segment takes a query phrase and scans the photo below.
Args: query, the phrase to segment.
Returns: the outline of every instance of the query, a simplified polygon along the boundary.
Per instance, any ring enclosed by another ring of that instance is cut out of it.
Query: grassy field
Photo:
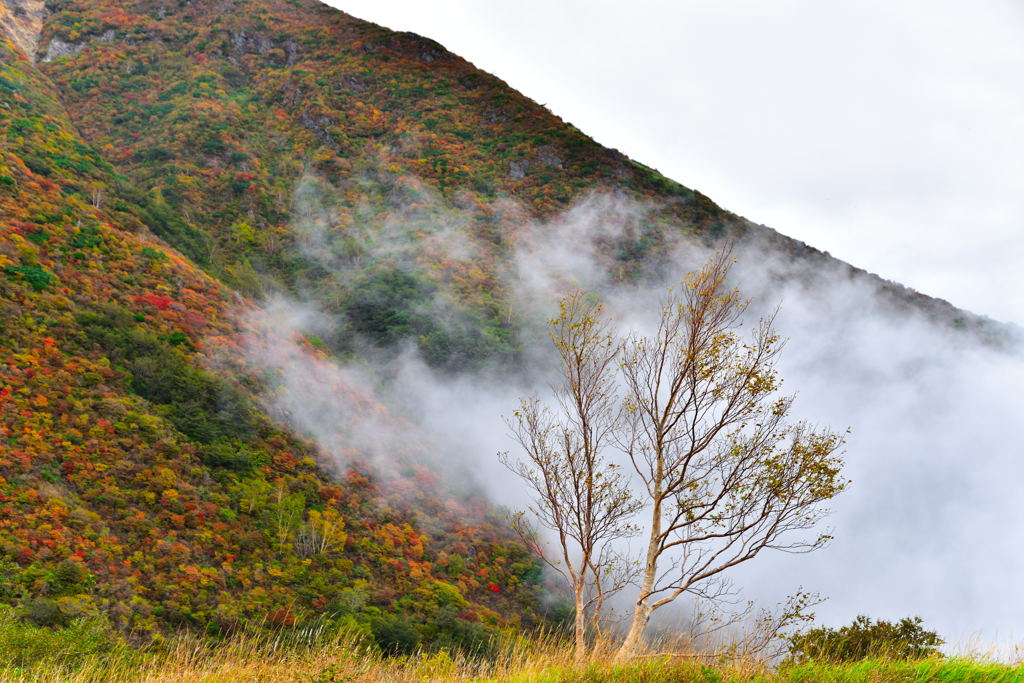
[[[355,633],[330,634],[318,628],[271,635],[238,636],[226,641],[215,642],[184,636],[141,650],[111,639],[98,623],[83,622],[66,630],[48,632],[8,622],[0,625],[0,681],[106,682],[251,681],[314,683],[389,681],[494,681],[555,683],[613,681],[617,682],[678,681],[682,682],[767,681],[783,683],[915,681],[1024,681],[1024,665],[1012,666],[968,658],[930,659],[915,661],[871,660],[847,664],[812,663],[775,669],[757,660],[711,658],[693,652],[677,656],[651,656],[621,665],[612,664],[611,651],[598,651],[586,665],[574,665],[571,648],[562,640],[549,635],[508,637],[491,658],[472,658],[444,651],[401,657],[384,657]]]

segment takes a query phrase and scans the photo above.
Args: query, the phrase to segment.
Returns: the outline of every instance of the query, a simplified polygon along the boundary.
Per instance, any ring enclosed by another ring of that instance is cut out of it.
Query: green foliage
[[[55,622],[37,618],[45,610],[29,607],[24,620],[19,618],[15,609],[0,603],[0,667],[22,668],[46,662],[58,665],[70,665],[77,660],[110,652],[120,643],[103,618],[95,617],[76,619],[65,625],[52,628]]]
[[[433,319],[418,338],[419,348],[425,360],[432,365],[455,370],[470,368],[495,357],[506,356],[511,352],[506,331],[488,324],[469,311],[452,319]]]
[[[130,200],[139,219],[155,233],[176,247],[200,265],[209,265],[209,249],[206,237],[202,233],[191,226],[168,204],[162,193],[156,192],[145,195],[141,195],[123,184],[119,189]]]
[[[22,279],[28,283],[34,291],[43,291],[50,287],[56,278],[54,275],[41,266],[37,265],[24,265],[20,266],[9,266],[4,270],[9,276]]]
[[[42,245],[46,243],[49,239],[49,234],[44,230],[40,230],[37,232],[31,233],[25,237],[31,242]]]
[[[460,618],[454,606],[445,606],[438,609],[424,626],[433,647],[446,649],[464,653],[469,655],[490,657],[496,653],[497,640],[495,634],[487,630],[481,623]]]
[[[101,245],[103,241],[102,235],[98,227],[94,226],[91,226],[80,229],[73,237],[69,243],[72,248],[92,248]]]
[[[429,323],[430,287],[422,280],[402,270],[392,267],[382,267],[369,272],[354,284],[346,302],[345,311],[353,328],[379,344],[390,344],[417,334],[420,329]]]
[[[152,260],[166,260],[167,258],[166,253],[148,246],[144,246],[140,253],[143,257]]]
[[[258,427],[251,404],[238,389],[211,373],[198,369],[168,342],[136,325],[126,311],[112,306],[100,308],[101,313],[88,313],[79,316],[78,320],[91,341],[102,347],[112,360],[122,363],[131,378],[129,384],[132,391],[164,408],[167,419],[183,434],[203,444],[210,444],[219,439],[251,438]],[[211,458],[220,463],[233,463],[232,469],[248,469],[249,456],[237,454],[227,459],[222,446],[215,446]]]
[[[408,655],[416,652],[420,644],[420,635],[415,625],[406,617],[398,614],[375,618],[371,622],[371,626],[373,638],[382,652],[388,655]]]
[[[490,325],[479,314],[443,300],[432,282],[422,277],[392,266],[379,266],[371,270],[355,282],[350,291],[344,307],[350,326],[379,345],[391,345],[404,340],[415,340],[424,358],[432,365],[455,369],[468,367],[510,351],[504,331]]]
[[[166,337],[166,341],[173,346],[185,345],[186,346],[190,345],[190,341],[187,334],[179,330],[176,330]]]
[[[203,449],[203,461],[210,466],[216,468],[221,468],[241,473],[249,472],[255,467],[269,464],[269,457],[264,453],[258,451],[240,441],[236,440],[232,442],[226,441],[220,441],[206,445]]]
[[[940,659],[934,658],[914,660],[872,659],[849,663],[840,663],[811,661],[798,665],[789,665],[781,667],[774,679],[782,683],[818,683],[825,681],[840,683],[871,683],[883,681],[981,683],[1018,683],[1024,679],[1024,666],[1015,666],[981,660],[962,658]]]
[[[47,626],[53,627],[65,624],[65,617],[62,613],[57,602],[51,599],[39,597],[28,600],[22,607],[22,613],[25,620],[30,623],[40,627]]]
[[[50,163],[45,158],[32,154],[24,156],[23,160],[25,164],[34,174],[42,176],[49,176],[53,174],[54,170]]]
[[[168,419],[183,433],[194,440],[207,444],[221,437],[241,437],[249,435],[255,426],[248,401],[234,388],[210,373],[198,369],[165,346],[155,344],[146,355],[138,354],[126,365],[132,376],[130,387],[141,396],[166,407]],[[154,337],[136,333],[128,335],[128,341],[145,342],[159,341]]]
[[[164,147],[158,146],[154,146],[139,151],[133,156],[140,161],[161,162],[168,161],[176,157],[174,152]]]
[[[52,596],[73,595],[87,590],[91,587],[92,577],[82,563],[70,560],[62,560],[46,579],[46,593]]]
[[[821,627],[789,637],[789,661],[800,663],[808,661],[853,662],[867,659],[886,658],[905,660],[918,659],[937,656],[943,641],[936,633],[923,629],[920,618],[905,618],[896,623],[880,620],[874,622],[866,616],[860,615],[849,625],[837,629]]]

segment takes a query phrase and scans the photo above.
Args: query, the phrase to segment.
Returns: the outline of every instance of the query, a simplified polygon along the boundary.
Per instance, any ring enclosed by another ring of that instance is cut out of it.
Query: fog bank
[[[1024,594],[1011,589],[1024,569],[1024,544],[1014,537],[1024,525],[1024,510],[1014,496],[1024,471],[1016,428],[1024,423],[1024,403],[1016,396],[1024,381],[1024,359],[1019,348],[997,348],[952,325],[891,304],[871,277],[851,277],[846,266],[796,263],[763,242],[749,241],[736,245],[735,282],[752,301],[747,325],[781,305],[776,327],[789,341],[780,365],[785,391],[798,393],[793,416],[838,429],[851,428],[846,457],[851,488],[834,501],[833,545],[812,555],[790,556],[768,552],[732,573],[744,596],[773,604],[801,586],[829,598],[817,611],[821,622],[839,626],[859,614],[891,619],[917,615],[951,642],[1005,643],[1024,639]],[[434,459],[456,486],[482,489],[496,504],[522,508],[525,494],[497,460],[496,452],[515,449],[503,422],[522,395],[546,393],[555,365],[543,328],[560,295],[573,286],[599,293],[622,331],[647,325],[666,289],[704,261],[708,251],[679,231],[655,265],[626,284],[613,277],[603,252],[610,239],[631,239],[648,207],[614,195],[592,195],[555,220],[521,225],[513,254],[499,276],[519,325],[525,367],[486,366],[460,375],[431,369],[409,345],[363,356],[371,360],[343,363],[315,351],[303,338],[336,324],[337,316],[281,296],[267,302],[246,321],[256,332],[245,341],[249,364],[275,380],[266,399],[274,417],[317,442],[327,467],[336,469],[356,460],[386,470],[403,457]],[[478,252],[466,227],[471,219],[460,208],[446,204],[413,181],[406,182],[416,193],[416,212],[398,200],[385,230],[357,226],[368,245],[365,258],[386,258],[400,267],[419,258],[402,221],[428,226],[432,244],[453,259],[473,260]],[[295,228],[306,242],[309,255],[344,279],[346,266],[329,244],[330,217],[314,191],[301,196],[305,223]],[[449,293],[441,290],[436,298],[442,316]]]

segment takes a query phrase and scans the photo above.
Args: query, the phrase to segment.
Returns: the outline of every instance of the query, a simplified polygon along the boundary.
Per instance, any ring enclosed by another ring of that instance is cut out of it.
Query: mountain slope
[[[167,219],[153,229],[211,273],[249,295],[277,288],[312,292],[326,308],[346,316],[359,333],[373,332],[373,321],[353,320],[360,286],[376,288],[381,262],[372,245],[386,238],[395,217],[405,223],[400,248],[416,253],[391,259],[423,289],[442,289],[469,311],[482,339],[461,339],[451,331],[426,325],[410,334],[436,364],[453,354],[460,363],[507,352],[514,330],[501,321],[510,301],[499,271],[530,217],[551,218],[595,190],[617,192],[650,208],[629,244],[609,245],[609,255],[629,271],[683,233],[758,239],[789,258],[819,260],[820,253],[722,210],[704,196],[600,146],[547,111],[428,39],[384,30],[313,1],[171,2],[66,1],[52,4],[37,53],[83,136],[124,174]],[[419,248],[454,207],[474,248],[473,258],[457,258],[442,247]],[[960,317],[952,307],[886,285],[885,294],[948,318]]]
[[[292,623],[323,615],[375,624],[405,596],[400,612],[415,615],[425,635],[439,641],[477,638],[481,621],[509,623],[532,614],[533,593],[522,577],[536,576],[533,561],[500,531],[482,501],[447,493],[443,484],[430,484],[431,498],[420,491],[435,478],[420,465],[382,487],[355,468],[330,474],[316,466],[314,449],[270,422],[252,397],[260,378],[208,370],[211,353],[230,366],[239,329],[237,296],[150,234],[142,220],[158,223],[148,207],[118,197],[115,192],[131,193],[131,186],[75,133],[47,80],[7,43],[0,43],[0,133],[7,142],[0,160],[0,356],[0,600],[21,604],[30,618],[46,624],[100,611],[116,625],[140,638],[175,625],[227,631],[246,621]],[[500,585],[505,592],[497,595],[487,584]]]
[[[356,453],[345,468],[269,417],[260,398],[274,379],[250,368],[242,344],[256,299],[281,294],[304,299],[330,322],[321,338],[296,342],[317,362],[394,355],[413,344],[429,364],[452,374],[493,362],[521,365],[528,336],[516,299],[515,256],[531,244],[573,239],[562,216],[598,193],[633,207],[630,230],[597,236],[597,259],[615,282],[630,282],[663,265],[681,238],[700,245],[736,238],[752,253],[783,263],[779,278],[799,279],[809,290],[837,271],[877,289],[881,306],[927,316],[953,328],[998,338],[1002,329],[944,303],[880,280],[716,206],[706,197],[600,146],[544,109],[426,38],[388,31],[308,0],[53,0],[43,13],[37,2],[4,0],[0,21],[16,41],[0,45],[0,136],[5,143],[0,171],[0,289],[4,352],[0,462],[0,600],[27,605],[40,622],[98,610],[139,634],[182,625],[226,631],[252,619],[293,623],[327,612],[393,634],[405,632],[385,612],[400,612],[420,624],[416,637],[473,641],[482,621],[492,626],[537,618],[537,565],[504,531],[495,512],[471,493],[456,493],[438,476],[445,454],[397,453],[401,471],[387,477],[366,465],[367,453]],[[352,393],[350,402],[400,425],[371,395]]]

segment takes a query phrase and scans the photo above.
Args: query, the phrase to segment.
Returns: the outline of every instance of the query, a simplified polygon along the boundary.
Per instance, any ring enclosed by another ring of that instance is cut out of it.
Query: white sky
[[[1024,5],[1017,0],[926,1],[701,0],[612,2],[608,0],[438,0],[329,0],[328,4],[387,27],[424,34],[500,78],[601,142],[707,195],[726,208],[878,274],[994,318],[1024,323],[1024,241],[1017,233],[1024,225]]]

